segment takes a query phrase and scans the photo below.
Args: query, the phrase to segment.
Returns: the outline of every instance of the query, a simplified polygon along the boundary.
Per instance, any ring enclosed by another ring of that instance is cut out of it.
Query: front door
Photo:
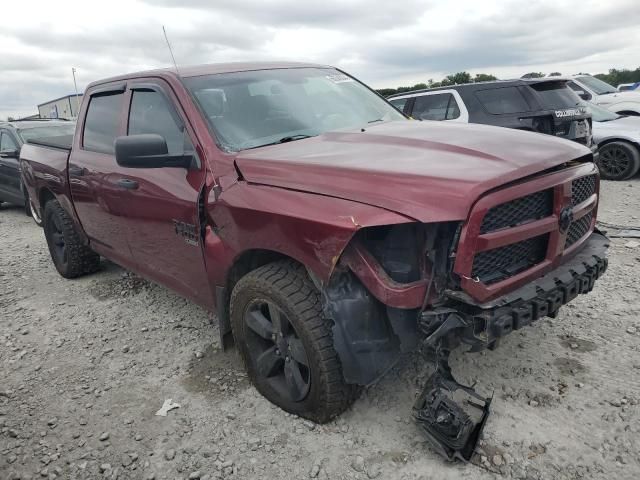
[[[170,87],[159,80],[144,80],[128,85],[127,103],[130,107],[127,119],[127,135],[144,134],[159,134],[166,140],[169,154],[194,154],[194,165],[191,169],[169,167],[159,168],[126,168],[121,180],[130,182],[131,187],[127,191],[127,235],[132,255],[142,274],[173,289],[207,307],[213,303],[205,268],[201,240],[198,200],[205,181],[206,172],[205,167],[197,158],[194,146],[198,142],[185,121],[186,117]]]
[[[23,197],[20,186],[19,153],[19,148],[17,142],[7,130],[3,129],[0,132],[0,199],[17,204],[23,204]]]
[[[76,211],[83,228],[90,240],[94,250],[126,267],[133,267],[126,232],[127,191],[126,186],[118,183],[125,169],[116,163],[114,151],[114,142],[116,137],[124,133],[125,113],[125,84],[117,84],[110,87],[101,87],[99,91],[88,91],[89,100],[87,106],[82,105],[87,112],[79,118],[84,118],[84,122],[75,139],[69,162],[70,191]]]

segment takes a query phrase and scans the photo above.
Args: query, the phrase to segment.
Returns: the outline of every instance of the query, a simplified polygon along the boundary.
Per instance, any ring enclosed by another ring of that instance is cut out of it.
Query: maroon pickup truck
[[[54,264],[63,277],[72,278],[98,270],[101,255],[189,298],[216,313],[223,346],[232,337],[259,392],[282,409],[322,423],[343,412],[356,398],[361,386],[375,383],[406,352],[420,347],[437,368],[414,405],[413,415],[445,456],[469,459],[488,414],[490,399],[455,381],[448,364],[449,351],[464,343],[473,351],[496,347],[501,337],[546,316],[555,316],[562,305],[589,291],[607,267],[607,238],[595,229],[600,180],[588,149],[575,143],[538,134],[478,125],[410,121],[366,86],[340,70],[321,65],[252,63],[214,65],[137,73],[92,83],[85,92],[74,138],[51,138],[25,145],[21,153],[22,177],[39,215]],[[462,405],[451,396],[457,390],[475,399]]]

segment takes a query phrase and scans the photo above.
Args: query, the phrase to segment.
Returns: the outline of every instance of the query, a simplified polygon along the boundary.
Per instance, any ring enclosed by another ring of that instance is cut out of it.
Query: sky
[[[604,73],[610,68],[636,68],[640,66],[640,6],[637,0],[568,0],[399,0],[382,2],[371,0],[24,0],[3,2],[0,41],[0,119],[37,113],[37,104],[75,92],[71,68],[76,67],[78,88],[81,92],[89,82],[117,74],[172,65],[162,31],[165,25],[178,65],[257,60],[290,60],[328,64],[340,67],[375,88],[411,85],[460,71],[491,73],[501,78],[514,78],[531,71],[571,73]]]

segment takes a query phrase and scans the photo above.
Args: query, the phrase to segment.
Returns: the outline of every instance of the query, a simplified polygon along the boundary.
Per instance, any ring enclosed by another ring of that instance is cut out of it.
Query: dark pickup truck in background
[[[437,367],[414,407],[414,415],[428,436],[446,457],[469,459],[488,413],[490,400],[454,380],[448,365],[449,351],[464,343],[474,350],[496,347],[501,337],[544,316],[555,316],[562,305],[589,291],[606,268],[607,239],[595,229],[600,181],[588,147],[547,136],[486,126],[410,121],[361,82],[327,65],[283,64],[225,64],[137,73],[90,84],[84,95],[75,135],[23,146],[21,157],[23,180],[44,222],[44,231],[53,262],[62,276],[71,278],[98,270],[101,255],[141,275],[166,286],[216,313],[223,346],[231,335],[259,392],[285,410],[322,423],[343,412],[357,397],[360,386],[375,382],[406,352],[423,346]],[[471,407],[456,403],[450,393],[458,390],[475,398]]]
[[[30,206],[30,200],[22,182],[19,165],[20,150],[25,142],[53,136],[62,136],[66,134],[72,135],[75,129],[75,123],[70,121],[48,120],[40,119],[38,120],[0,122],[0,205],[4,202],[20,206],[24,206],[26,214],[30,216],[34,213]],[[42,222],[35,214],[34,219],[38,225]]]

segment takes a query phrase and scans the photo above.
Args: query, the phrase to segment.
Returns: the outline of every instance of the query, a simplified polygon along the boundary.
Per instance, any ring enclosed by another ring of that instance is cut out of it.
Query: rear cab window
[[[124,96],[122,91],[114,92],[97,94],[91,97],[86,115],[83,132],[82,145],[85,150],[101,153],[110,154],[114,154],[114,145],[115,139],[118,134],[122,104]]]
[[[532,109],[520,91],[517,87],[511,87],[504,87],[482,90],[475,93],[476,97],[489,114],[513,114],[527,112]]]

